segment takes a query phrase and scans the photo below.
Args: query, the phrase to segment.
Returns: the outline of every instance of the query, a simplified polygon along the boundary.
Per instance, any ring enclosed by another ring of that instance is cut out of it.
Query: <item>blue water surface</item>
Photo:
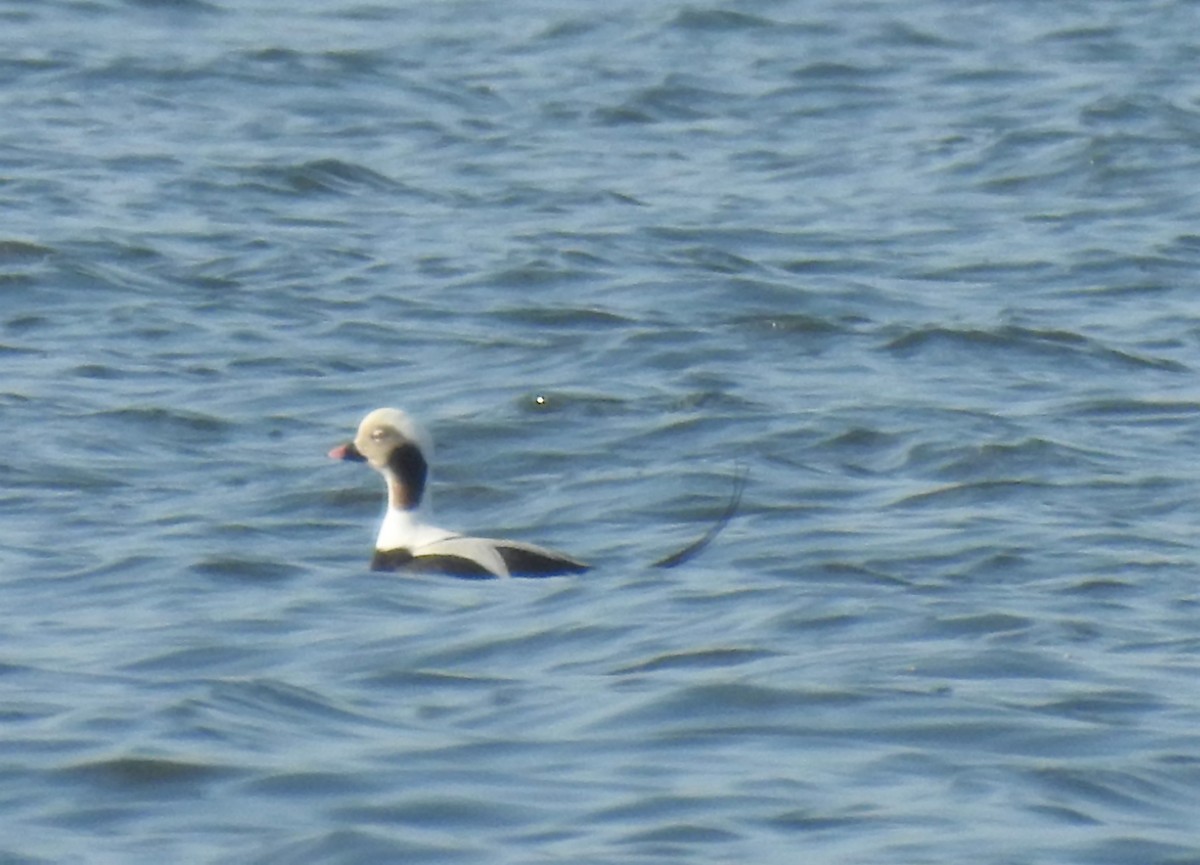
[[[1199,4],[781,0],[594,4],[551,2],[332,3],[321,0],[11,0],[0,11],[0,405],[9,435],[0,464],[0,863],[896,863],[1200,863],[1200,467],[1200,182]],[[324,458],[370,408],[401,405],[438,438],[433,492],[444,524],[561,547],[596,565],[581,578],[471,582],[368,571],[384,490],[372,472]],[[750,477],[740,513],[703,556],[669,572],[648,564],[705,532],[743,468]]]

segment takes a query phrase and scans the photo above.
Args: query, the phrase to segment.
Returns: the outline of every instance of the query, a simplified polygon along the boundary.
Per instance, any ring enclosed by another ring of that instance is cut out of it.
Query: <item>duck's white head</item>
[[[429,479],[429,463],[433,455],[433,443],[428,433],[403,411],[395,408],[379,408],[369,413],[361,422],[353,441],[333,448],[329,453],[330,458],[367,463],[383,474],[387,482],[390,508],[411,511],[417,510],[427,498],[426,489]]]

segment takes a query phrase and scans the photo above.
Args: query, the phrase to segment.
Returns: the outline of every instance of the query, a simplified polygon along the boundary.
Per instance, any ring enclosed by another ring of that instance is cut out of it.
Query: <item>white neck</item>
[[[421,508],[410,510],[394,507],[389,503],[374,547],[379,550],[407,549],[415,552],[422,546],[456,535],[453,532],[430,525],[424,521]]]

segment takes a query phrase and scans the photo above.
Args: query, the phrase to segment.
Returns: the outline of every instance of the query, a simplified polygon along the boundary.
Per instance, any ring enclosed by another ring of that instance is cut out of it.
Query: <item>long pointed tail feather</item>
[[[734,487],[729,501],[724,511],[706,533],[683,548],[653,563],[654,567],[666,569],[675,567],[688,561],[704,550],[720,533],[735,515],[738,510],[749,472],[748,467],[742,464],[737,469],[734,479]]]

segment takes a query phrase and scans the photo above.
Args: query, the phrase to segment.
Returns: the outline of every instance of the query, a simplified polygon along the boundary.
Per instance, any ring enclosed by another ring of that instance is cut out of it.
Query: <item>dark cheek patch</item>
[[[394,449],[388,459],[388,467],[400,482],[402,489],[401,506],[408,510],[418,507],[423,497],[428,471],[428,465],[419,448],[412,443],[405,443]]]

